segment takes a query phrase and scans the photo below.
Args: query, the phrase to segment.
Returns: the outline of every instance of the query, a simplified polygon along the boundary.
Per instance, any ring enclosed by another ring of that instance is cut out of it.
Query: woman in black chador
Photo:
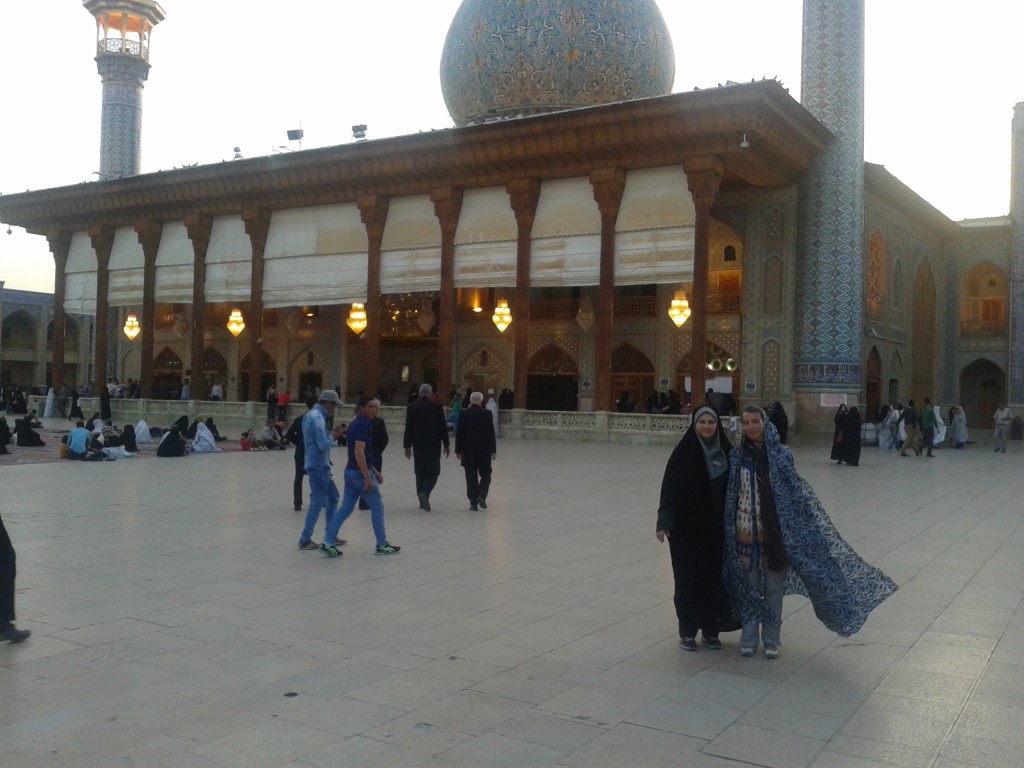
[[[831,460],[836,461],[841,464],[843,460],[843,432],[845,423],[849,415],[847,404],[840,404],[834,417],[834,437],[830,456]]]
[[[689,651],[697,651],[696,633],[700,629],[705,647],[714,650],[722,649],[719,632],[739,629],[739,623],[731,618],[728,598],[722,582],[723,512],[728,480],[728,456],[732,447],[721,425],[717,411],[704,405],[695,412],[691,425],[669,458],[662,485],[657,525],[657,539],[662,542],[668,539],[675,583],[674,601],[679,624],[680,648]]]
[[[859,409],[854,406],[849,412],[847,417],[843,423],[841,452],[841,463],[845,462],[850,466],[858,466],[861,452],[861,432],[862,422]]]

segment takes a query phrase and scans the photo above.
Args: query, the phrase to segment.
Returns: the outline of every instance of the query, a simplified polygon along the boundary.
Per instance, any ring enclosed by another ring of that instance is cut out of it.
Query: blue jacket
[[[305,451],[304,468],[306,472],[318,468],[331,467],[330,450],[335,444],[334,437],[327,431],[327,410],[318,403],[303,417],[302,424],[303,443]]]

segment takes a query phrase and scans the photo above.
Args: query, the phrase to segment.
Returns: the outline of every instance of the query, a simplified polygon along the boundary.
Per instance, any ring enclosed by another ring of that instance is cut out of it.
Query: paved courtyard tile
[[[829,462],[827,446],[809,441],[794,448],[798,471],[810,481],[847,541],[901,584],[854,638],[839,639],[819,625],[807,600],[786,598],[782,659],[739,658],[736,633],[726,634],[724,651],[684,653],[677,646],[668,550],[654,539],[655,509],[669,447],[599,445],[501,439],[488,510],[470,512],[456,458],[445,461],[429,514],[418,509],[411,464],[397,451],[385,452],[384,489],[388,537],[403,548],[398,556],[376,557],[368,513],[356,512],[342,529],[344,556],[333,561],[296,548],[302,517],[291,506],[292,461],[289,453],[232,453],[97,463],[27,462],[0,466],[0,511],[18,552],[17,622],[34,633],[23,645],[0,645],[0,765],[50,768],[131,765],[137,768],[371,766],[434,768],[504,766],[827,766],[1008,768],[1020,764],[1024,693],[1024,444],[997,455],[983,442],[964,451],[942,450],[931,460],[865,447],[857,469]]]

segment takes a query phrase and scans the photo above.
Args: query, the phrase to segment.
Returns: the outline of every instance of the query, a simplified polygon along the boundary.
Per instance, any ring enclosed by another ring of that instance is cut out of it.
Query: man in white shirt
[[[995,452],[1006,452],[1006,443],[1007,433],[1014,416],[1005,403],[1000,402],[999,406],[993,415],[994,427],[994,434],[996,445]]]

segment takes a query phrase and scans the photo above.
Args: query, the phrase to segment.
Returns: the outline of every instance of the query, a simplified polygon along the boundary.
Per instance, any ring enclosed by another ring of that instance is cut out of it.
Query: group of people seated
[[[290,443],[284,433],[285,422],[281,421],[268,420],[258,434],[252,428],[242,434],[240,442],[242,449],[251,451],[268,450],[284,450]]]
[[[183,456],[186,452],[201,453],[222,451],[216,443],[225,439],[219,432],[212,417],[208,417],[205,421],[198,415],[190,425],[186,416],[182,416],[172,425],[168,431],[162,434],[157,453],[158,457],[168,457]]]

